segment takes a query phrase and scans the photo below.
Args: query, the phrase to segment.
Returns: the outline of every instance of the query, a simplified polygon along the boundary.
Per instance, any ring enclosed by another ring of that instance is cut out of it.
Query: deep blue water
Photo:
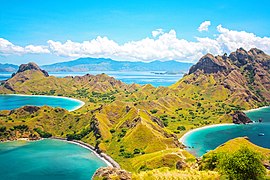
[[[69,110],[69,111],[74,110],[82,105],[82,102],[73,99],[67,98],[58,97],[40,96],[27,96],[7,95],[0,95],[0,110],[10,110],[18,108],[26,105],[43,106],[45,105],[53,107],[60,107]]]
[[[196,156],[201,156],[208,150],[213,150],[218,146],[233,138],[247,136],[250,140],[252,142],[257,145],[262,146],[260,147],[270,148],[270,107],[266,107],[268,108],[263,108],[255,111],[251,111],[246,113],[253,121],[258,121],[259,117],[263,119],[263,123],[256,123],[245,125],[235,125],[211,127],[198,130],[193,132],[185,137],[184,142],[185,146],[194,147],[186,149]],[[264,133],[264,136],[259,136],[258,133]]]
[[[154,74],[157,73],[165,73],[163,72],[138,72],[140,71],[132,72],[111,71],[92,71],[90,72],[66,72],[60,72],[52,73],[54,72],[49,73],[50,75],[58,77],[73,76],[82,76],[88,73],[91,74],[95,75],[99,74],[104,73],[128,84],[136,83],[141,85],[150,84],[156,87],[161,86],[169,86],[173,84],[183,77],[183,74]],[[4,80],[10,78],[11,74],[6,73],[6,74],[1,73],[0,76],[0,80]]]
[[[107,166],[105,162],[101,160],[92,152],[87,149],[81,147],[77,145],[62,141],[46,139],[46,140],[31,142],[19,141],[0,143],[0,179],[3,180],[90,180],[95,171],[100,167],[104,167]]]

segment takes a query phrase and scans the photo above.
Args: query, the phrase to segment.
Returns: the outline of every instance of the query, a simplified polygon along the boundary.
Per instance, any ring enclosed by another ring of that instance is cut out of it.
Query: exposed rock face
[[[176,169],[181,170],[185,169],[187,166],[187,164],[183,161],[178,161],[176,164]]]
[[[111,180],[115,179],[124,180],[131,180],[132,178],[132,177],[131,173],[124,170],[123,170],[116,168],[111,167],[107,167],[105,168],[99,168],[95,173],[92,178],[92,179],[96,180],[94,179],[102,179]]]
[[[11,114],[12,114],[19,111],[22,112],[26,112],[30,114],[32,114],[36,112],[40,109],[40,107],[34,106],[24,106],[20,108],[15,110],[11,110],[10,113]]]
[[[228,56],[225,54],[222,56],[215,56],[208,54],[202,57],[197,64],[193,65],[190,70],[188,74],[192,76],[185,76],[183,82],[186,84],[191,84],[199,86],[203,83],[204,80],[210,82],[210,77],[215,84],[209,88],[214,88],[222,86],[230,91],[230,101],[226,101],[232,103],[239,102],[244,105],[253,108],[264,105],[268,105],[270,102],[270,56],[266,54],[262,51],[258,49],[253,48],[248,51],[244,50],[243,48],[239,48]],[[178,88],[184,87],[179,85]]]
[[[9,82],[4,82],[3,87],[11,91],[15,91],[12,86],[11,86]]]
[[[238,124],[243,124],[252,123],[251,119],[250,118],[246,116],[246,114],[240,111],[236,111],[233,115],[232,113],[233,121],[233,123]]]
[[[220,72],[224,71],[228,72],[237,68],[244,67],[244,65],[246,70],[254,70],[251,67],[257,63],[269,69],[270,65],[270,56],[269,56],[259,49],[253,48],[248,51],[247,51],[242,48],[240,48],[233,52],[227,57],[227,53],[222,56],[213,56],[212,54],[208,54],[204,56],[200,59],[198,63],[192,66],[189,71],[189,75],[199,70],[203,71],[203,72],[208,74]]]
[[[216,72],[227,70],[226,64],[222,61],[221,61],[215,57],[211,54],[207,54],[200,59],[198,63],[192,66],[189,71],[189,74],[193,73],[198,70],[200,70],[204,72],[205,73],[218,73]]]
[[[27,64],[23,64],[19,66],[19,69],[16,74],[29,70],[34,70],[43,72],[44,76],[47,77],[50,75],[44,70],[40,69],[38,65],[32,62],[31,62]]]

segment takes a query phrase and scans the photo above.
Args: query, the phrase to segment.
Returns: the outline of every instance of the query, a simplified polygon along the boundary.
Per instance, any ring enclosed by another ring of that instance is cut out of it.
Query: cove
[[[10,110],[19,108],[23,106],[29,105],[36,106],[45,106],[45,105],[53,107],[60,107],[65,109],[69,111],[73,111],[78,109],[84,105],[84,102],[74,99],[65,97],[53,96],[33,95],[29,95],[5,94],[1,94],[0,97],[0,110]]]
[[[254,110],[246,111],[247,116],[254,121],[258,121],[259,117],[263,119],[262,123],[255,122],[255,123],[244,125],[238,125],[230,124],[225,125],[209,126],[197,129],[190,132],[183,136],[180,140],[184,145],[188,146],[187,150],[193,154],[198,157],[204,155],[208,150],[212,150],[220,145],[233,138],[247,136],[251,142],[261,147],[270,148],[270,107],[265,107]],[[265,136],[259,136],[259,133],[263,133]]]
[[[30,142],[26,141],[17,141],[0,143],[0,172],[2,180],[20,180],[24,179],[33,180],[77,180],[90,180],[96,170],[101,167],[105,167],[108,165],[91,151],[75,144],[70,143],[63,141],[48,139],[43,140]]]

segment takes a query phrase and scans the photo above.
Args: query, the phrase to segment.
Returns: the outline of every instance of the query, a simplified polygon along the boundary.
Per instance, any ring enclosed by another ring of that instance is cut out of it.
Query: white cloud
[[[201,23],[198,29],[198,31],[202,32],[203,31],[208,31],[208,27],[212,24],[211,23],[210,21],[203,21],[205,22]]]
[[[0,39],[0,54],[3,55],[18,54],[19,54],[23,53],[24,49],[22,47],[14,45],[12,43],[5,39],[1,38]]]
[[[46,46],[39,46],[29,45],[24,47],[24,51],[25,53],[38,54],[43,54],[50,53],[50,52]]]
[[[248,50],[251,48],[256,47],[270,54],[270,37],[259,37],[254,34],[243,31],[228,30],[220,25],[217,28],[217,34],[211,38],[207,37],[202,38],[198,36],[195,41],[189,41],[184,39],[178,38],[175,30],[170,30],[169,32],[165,32],[162,30],[156,30],[152,32],[153,37],[149,37],[136,41],[127,42],[123,44],[119,44],[107,37],[102,37],[98,36],[97,38],[91,40],[80,42],[74,42],[70,40],[64,42],[49,40],[45,46],[38,46],[30,45],[23,47],[15,45],[7,40],[0,38],[0,55],[10,55],[34,54],[32,53],[41,54],[48,53],[60,56],[73,58],[86,57],[98,57],[109,58],[117,60],[137,60],[141,61],[164,60],[162,61],[171,60],[175,60],[189,62],[195,62],[206,53],[211,53],[215,55],[219,54],[228,53],[242,47]]]
[[[0,55],[6,56],[11,55],[20,55],[29,53],[32,54],[49,53],[50,53],[46,46],[39,46],[29,45],[24,47],[18,46],[13,44],[7,40],[2,38],[0,38]]]
[[[155,29],[157,30],[152,31],[152,35],[154,38],[160,35],[164,34],[163,29]]]
[[[222,27],[222,25],[218,25],[220,26],[217,26],[217,29],[220,34],[217,38],[216,40],[224,50],[231,52],[231,51],[235,51],[237,48],[242,47],[247,50],[248,50],[255,47],[263,50],[267,52],[268,53],[270,53],[270,38],[268,37],[259,37],[252,33],[250,33],[243,31],[236,31],[227,29]]]

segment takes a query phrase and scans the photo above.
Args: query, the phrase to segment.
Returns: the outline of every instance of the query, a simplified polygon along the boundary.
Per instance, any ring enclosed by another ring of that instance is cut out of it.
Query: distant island
[[[47,65],[41,66],[41,68],[49,72],[78,72],[101,71],[164,71],[168,73],[186,73],[193,64],[189,63],[180,62],[172,60],[168,61],[158,61],[160,60],[149,62],[144,62],[136,61],[138,62],[126,61],[118,61],[110,59],[102,58],[80,58],[75,60]],[[9,64],[0,64],[0,72],[15,72],[20,66]]]
[[[174,61],[154,61],[146,63],[147,62],[143,62],[137,61],[139,62],[125,61],[116,61],[111,59],[101,58],[79,58],[79,59],[71,61],[52,64],[50,65],[45,65],[40,67],[49,72],[77,72],[100,71],[159,71],[182,72],[187,72],[188,70],[193,64]]]
[[[0,72],[15,72],[19,67],[19,66],[11,64],[1,64],[0,62]]]

